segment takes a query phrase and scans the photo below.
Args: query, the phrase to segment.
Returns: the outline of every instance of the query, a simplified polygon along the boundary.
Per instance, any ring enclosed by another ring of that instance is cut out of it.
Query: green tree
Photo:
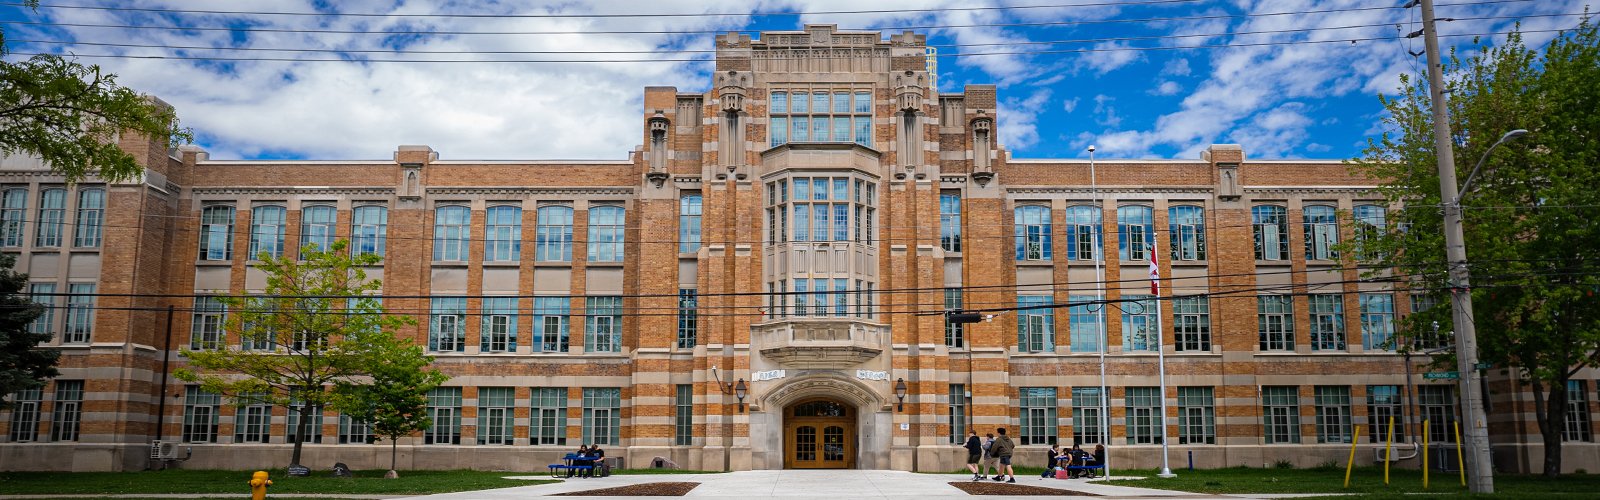
[[[241,344],[225,347],[220,339],[194,339],[185,354],[189,365],[173,373],[181,380],[200,383],[201,387],[241,402],[256,402],[285,406],[298,405],[298,426],[288,432],[293,436],[308,436],[313,414],[335,400],[328,386],[372,375],[387,362],[396,329],[412,322],[409,317],[386,314],[380,302],[369,295],[381,291],[381,281],[368,278],[362,268],[378,264],[378,256],[371,254],[352,255],[343,239],[324,251],[309,245],[300,252],[300,260],[261,253],[258,258],[267,280],[262,293],[220,298],[228,311],[225,330],[236,333]],[[295,439],[290,465],[299,465],[303,439]]]
[[[1553,39],[1541,52],[1527,48],[1515,34],[1500,46],[1477,46],[1470,58],[1450,57],[1445,65],[1450,123],[1455,140],[1458,178],[1465,182],[1474,164],[1504,132],[1521,128],[1532,134],[1495,150],[1463,197],[1465,232],[1481,360],[1512,369],[1512,373],[1531,388],[1545,453],[1542,472],[1550,477],[1560,473],[1562,435],[1567,414],[1568,383],[1579,370],[1600,361],[1600,272],[1600,225],[1594,222],[1600,215],[1600,112],[1600,49],[1594,24],[1586,23]],[[1403,277],[1417,293],[1433,297],[1433,305],[1401,322],[1401,337],[1418,340],[1431,334],[1433,322],[1450,325],[1440,197],[1427,86],[1420,78],[1403,77],[1399,96],[1383,99],[1388,131],[1374,140],[1353,166],[1372,178],[1387,179],[1381,190],[1391,203],[1402,206],[1381,229],[1357,220],[1358,252]]]
[[[117,136],[131,133],[154,139],[163,139],[170,145],[191,140],[192,134],[179,126],[176,114],[170,106],[117,84],[115,75],[103,72],[98,65],[84,65],[55,55],[37,55],[20,62],[0,61],[0,154],[24,154],[38,156],[54,170],[66,176],[68,182],[75,182],[93,174],[113,182],[140,176],[144,170],[136,158],[118,146]],[[0,56],[5,55],[4,34],[0,31]],[[36,7],[37,0],[23,2],[28,8]]]
[[[443,374],[429,367],[434,359],[425,355],[423,349],[407,340],[393,337],[375,340],[373,352],[380,355],[384,361],[372,367],[370,379],[365,381],[347,380],[338,382],[335,387],[335,407],[343,414],[353,420],[367,423],[374,434],[388,439],[391,443],[391,467],[386,477],[396,478],[397,438],[428,428],[432,422],[427,410],[427,392],[449,379]]]
[[[58,373],[55,367],[61,353],[56,349],[37,349],[38,345],[49,340],[51,335],[47,333],[34,334],[29,331],[29,325],[42,314],[44,308],[23,293],[28,284],[28,275],[14,271],[15,256],[11,254],[0,254],[0,409],[8,408],[9,404],[3,397],[21,390],[42,387],[44,379],[55,377]]]

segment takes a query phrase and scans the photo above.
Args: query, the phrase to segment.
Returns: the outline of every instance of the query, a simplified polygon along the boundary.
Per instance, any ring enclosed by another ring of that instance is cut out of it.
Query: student
[[[586,459],[589,452],[589,449],[587,445],[580,445],[579,449],[572,455],[574,458],[569,465],[578,466],[592,465],[592,462]],[[567,478],[572,478],[577,470],[568,468]],[[578,474],[577,477],[582,478],[583,474]]]
[[[999,463],[999,468],[1002,474],[995,477],[994,481],[1001,481],[1004,477],[1006,482],[1015,484],[1014,469],[1011,464],[1013,453],[1015,448],[1014,444],[1007,435],[1005,428],[1001,427],[996,429],[998,436],[992,448],[991,453],[997,456]]]
[[[1054,476],[1055,469],[1058,465],[1058,461],[1060,457],[1060,447],[1052,443],[1048,449],[1046,465],[1044,472],[1041,474],[1041,478],[1049,478]]]
[[[999,469],[997,464],[998,456],[992,453],[995,441],[995,437],[993,433],[986,433],[987,440],[982,445],[983,454],[982,467],[982,473],[974,481],[980,480],[988,475],[991,468],[995,469],[997,473]]]
[[[969,430],[969,436],[964,446],[967,452],[966,466],[973,475],[973,481],[978,481],[982,477],[979,473],[978,465],[984,451],[984,446],[977,435],[976,430]]]
[[[591,464],[595,469],[591,469],[591,477],[608,477],[610,472],[609,467],[604,459],[605,454],[598,444],[590,445],[589,454],[592,457]]]
[[[1092,458],[1095,462],[1091,465],[1094,465],[1103,467],[1106,459],[1106,447],[1102,444],[1097,444],[1094,452]]]

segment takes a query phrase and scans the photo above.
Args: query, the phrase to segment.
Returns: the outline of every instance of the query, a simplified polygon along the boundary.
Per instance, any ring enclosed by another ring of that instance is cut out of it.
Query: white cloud
[[[1037,144],[1039,140],[1038,127],[1038,115],[1042,113],[1047,106],[1052,93],[1049,88],[1035,90],[1028,97],[1021,99],[1011,97],[1002,99],[998,106],[1000,143],[1011,150],[1025,150]]]
[[[1099,94],[1094,97],[1095,105],[1094,112],[1097,116],[1096,123],[1114,129],[1118,128],[1121,124],[1122,118],[1117,115],[1116,108],[1108,104],[1116,99],[1105,94]]]
[[[1162,81],[1158,86],[1150,91],[1151,94],[1165,96],[1175,95],[1182,90],[1182,86],[1174,81]]]
[[[1143,58],[1142,54],[1136,50],[1122,50],[1131,46],[1125,42],[1114,41],[1097,43],[1093,45],[1094,52],[1086,52],[1078,58],[1078,67],[1088,69],[1097,75],[1103,75],[1132,63]]]
[[[1063,100],[1063,108],[1065,112],[1069,113],[1073,113],[1077,107],[1080,101],[1080,97],[1074,97],[1069,100]]]
[[[1160,73],[1162,76],[1173,76],[1178,77],[1189,76],[1191,73],[1191,68],[1188,59],[1179,57],[1169,60],[1165,63]]]

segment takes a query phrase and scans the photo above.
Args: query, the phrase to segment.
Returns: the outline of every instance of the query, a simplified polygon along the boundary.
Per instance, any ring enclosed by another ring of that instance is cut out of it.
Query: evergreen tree
[[[44,380],[59,375],[55,367],[61,352],[53,349],[41,349],[36,346],[49,340],[51,335],[47,333],[31,333],[28,326],[43,313],[43,307],[24,294],[28,281],[28,276],[14,271],[15,256],[10,254],[0,254],[0,410],[9,407],[9,402],[3,398],[18,391],[42,386]]]

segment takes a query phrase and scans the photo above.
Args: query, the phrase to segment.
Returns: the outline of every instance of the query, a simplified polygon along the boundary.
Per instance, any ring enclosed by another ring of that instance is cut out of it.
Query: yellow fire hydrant
[[[252,478],[248,483],[251,488],[251,500],[265,500],[267,488],[273,483],[268,479],[268,473],[264,471],[257,471],[253,473]]]

